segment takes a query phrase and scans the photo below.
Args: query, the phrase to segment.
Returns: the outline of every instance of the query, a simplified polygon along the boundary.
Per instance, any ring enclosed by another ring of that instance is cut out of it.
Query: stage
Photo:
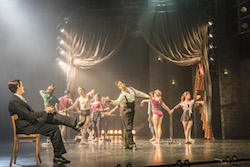
[[[235,156],[239,159],[249,159],[238,162],[238,166],[250,166],[250,140],[214,140],[196,139],[194,144],[185,144],[183,139],[173,139],[172,142],[168,139],[164,139],[158,144],[151,143],[148,139],[136,139],[137,150],[125,150],[119,136],[114,137],[110,137],[112,141],[98,142],[89,141],[89,145],[81,145],[78,143],[75,144],[73,140],[68,141],[66,148],[67,152],[64,156],[72,162],[63,166],[78,167],[86,166],[91,167],[108,166],[115,167],[120,165],[126,167],[129,163],[132,166],[175,166],[177,160],[181,160],[182,162],[187,159],[189,160],[192,166],[232,166],[224,162],[216,162],[215,160],[223,160],[228,156],[230,157]],[[21,143],[19,149],[17,164],[12,166],[36,166],[35,155],[35,145],[28,143]],[[9,166],[12,148],[12,142],[0,144],[1,149],[0,154],[0,166]],[[53,150],[51,146],[43,147],[41,143],[41,155],[42,163],[38,166],[45,167],[53,166],[52,160],[53,158]],[[42,142],[45,142],[45,138],[42,138]]]

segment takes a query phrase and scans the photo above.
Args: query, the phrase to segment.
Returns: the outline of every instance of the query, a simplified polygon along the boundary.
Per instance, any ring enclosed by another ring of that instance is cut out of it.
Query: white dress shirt
[[[118,105],[122,102],[125,102],[126,104],[127,101],[128,100],[128,102],[133,102],[135,101],[135,97],[149,98],[149,94],[148,96],[147,94],[135,89],[136,88],[128,87],[127,88],[128,91],[121,91],[121,93],[117,100],[112,100],[110,103],[114,105]],[[125,95],[126,97],[125,99]],[[127,98],[127,99],[126,101],[126,98]]]
[[[20,98],[20,99],[26,103],[27,103],[27,102],[24,97],[18,94],[14,93],[14,95],[15,95]]]

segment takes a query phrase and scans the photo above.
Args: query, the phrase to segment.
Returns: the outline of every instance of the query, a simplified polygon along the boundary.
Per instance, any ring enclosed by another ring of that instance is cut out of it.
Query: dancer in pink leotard
[[[153,115],[153,121],[154,127],[156,138],[157,139],[153,142],[159,142],[162,134],[162,128],[161,128],[163,116],[163,112],[161,111],[161,107],[162,107],[166,110],[167,110],[170,115],[170,110],[168,106],[162,101],[162,95],[161,91],[157,89],[157,90],[154,91],[154,99],[153,97],[151,101],[152,101]],[[142,107],[145,102],[149,102],[151,100],[142,100],[141,105]]]

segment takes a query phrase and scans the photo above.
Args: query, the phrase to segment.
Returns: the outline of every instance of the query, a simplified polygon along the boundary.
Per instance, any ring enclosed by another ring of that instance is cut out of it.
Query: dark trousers
[[[134,143],[133,138],[132,130],[133,128],[133,122],[134,118],[135,110],[134,108],[128,108],[124,107],[122,115],[122,120],[124,128],[124,147],[132,147]]]
[[[107,117],[108,116],[105,116],[101,118],[101,129],[105,131],[106,134],[108,131],[109,125],[109,121]]]
[[[124,138],[124,133],[125,135],[124,131],[124,127],[122,114],[120,117],[119,115],[119,120],[121,128],[122,134],[122,138]]]
[[[66,153],[66,151],[63,142],[62,143],[61,133],[58,126],[56,125],[49,124],[45,123],[36,123],[41,125],[39,125],[40,127],[33,133],[38,133],[45,136],[50,137],[52,145],[53,145],[54,152],[54,156],[56,157],[60,157],[62,154]]]
[[[38,121],[36,126],[39,126],[39,128],[35,131],[32,133],[38,133],[45,136],[50,137],[54,150],[54,155],[55,157],[59,157],[63,154],[66,153],[65,147],[64,146],[59,128],[57,125],[64,125],[69,127],[74,128],[76,124],[76,119],[74,118],[58,114],[59,113],[56,113],[52,114],[48,114],[47,117],[45,117],[37,119]]]

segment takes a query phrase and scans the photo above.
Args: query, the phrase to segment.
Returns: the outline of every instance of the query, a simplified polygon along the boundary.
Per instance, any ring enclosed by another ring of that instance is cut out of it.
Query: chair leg
[[[40,155],[40,137],[37,137],[38,143],[38,156],[40,163],[42,163]]]
[[[40,151],[38,154],[39,162],[42,163],[40,155]]]
[[[12,162],[15,154],[16,148],[16,140],[14,139],[13,145],[13,149],[11,157],[10,166],[12,166]]]
[[[16,162],[18,151],[19,144],[19,140],[17,139],[15,150],[15,155],[14,164],[16,164]]]
[[[39,149],[38,142],[39,142],[37,136],[36,139],[36,161],[38,166],[39,153]]]

